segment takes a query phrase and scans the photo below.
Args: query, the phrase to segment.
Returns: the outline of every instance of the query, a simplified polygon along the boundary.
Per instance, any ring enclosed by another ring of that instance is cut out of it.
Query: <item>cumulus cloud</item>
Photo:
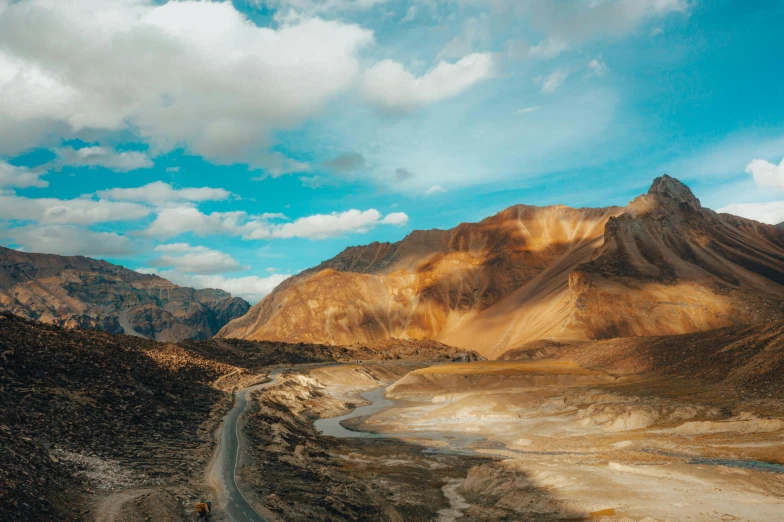
[[[784,158],[777,166],[765,160],[755,159],[748,164],[745,171],[753,176],[755,183],[764,186],[773,187],[784,191]]]
[[[154,267],[167,267],[183,272],[195,274],[209,275],[249,269],[247,266],[243,267],[238,261],[228,254],[202,246],[192,246],[186,243],[174,243],[157,246],[154,250],[161,253],[160,257],[154,259],[149,263]]]
[[[380,224],[399,224],[400,217],[393,217],[391,221],[384,221],[381,214],[375,208],[365,211],[351,210],[329,214],[320,214],[299,218],[292,222],[282,223],[273,221],[286,218],[280,214],[250,215],[244,212],[216,212],[205,214],[193,207],[163,208],[145,233],[150,236],[169,238],[188,232],[202,236],[220,234],[239,236],[247,240],[286,239],[290,238],[323,239],[354,233],[365,233]]]
[[[153,0],[29,0],[9,4],[0,15],[0,136],[18,136],[12,148],[20,149],[20,139],[27,138],[27,147],[39,145],[43,136],[78,133],[84,129],[112,131],[132,129],[140,134],[156,153],[184,146],[188,151],[220,163],[242,163],[278,171],[300,166],[266,150],[272,129],[288,128],[320,110],[330,99],[352,86],[360,71],[359,52],[373,41],[373,33],[353,24],[302,17],[275,29],[254,25],[229,2],[178,1],[161,4]],[[30,27],[47,28],[41,31],[29,31]]]
[[[254,218],[249,217],[247,213],[239,211],[231,212],[214,212],[206,215],[196,208],[188,206],[165,208],[159,211],[156,218],[146,230],[146,235],[164,238],[174,237],[187,232],[192,232],[198,235],[203,236],[220,234],[241,235],[245,227],[255,222]]]
[[[0,236],[11,239],[17,244],[22,246],[25,251],[63,255],[81,255],[91,257],[126,256],[134,253],[131,241],[126,237],[113,233],[92,231],[84,228],[71,225],[53,225],[49,226],[28,225],[0,230]]]
[[[344,212],[328,214],[319,214],[300,218],[292,222],[269,227],[259,227],[248,234],[248,238],[253,239],[282,238],[293,238],[324,239],[344,235],[348,233],[366,233],[380,223],[385,224],[381,219],[381,214],[375,209],[363,211],[353,209]]]
[[[568,72],[558,69],[543,79],[541,88],[541,92],[545,94],[549,94],[555,92],[564,82],[568,76]]]
[[[214,288],[221,289],[230,293],[234,296],[241,297],[254,304],[261,300],[276,287],[290,276],[283,274],[273,274],[268,277],[250,276],[232,278],[221,275],[210,275],[188,274],[173,270],[159,270],[152,268],[140,268],[135,271],[142,273],[154,274],[167,279],[180,286],[192,287],[200,289],[205,288]]]
[[[441,62],[421,77],[416,77],[404,68],[402,64],[391,60],[381,61],[365,72],[362,83],[362,89],[365,96],[369,101],[386,110],[407,112],[426,105],[457,96],[477,83],[492,77],[496,69],[493,55],[489,53],[474,53],[463,58],[455,63]]]
[[[120,201],[142,202],[158,206],[170,203],[216,201],[228,200],[233,194],[221,188],[202,187],[198,188],[175,188],[170,184],[161,181],[157,181],[137,188],[116,188],[98,191],[97,195],[102,198]]]
[[[124,151],[118,152],[111,148],[100,146],[88,146],[77,149],[70,147],[59,148],[54,151],[57,157],[54,163],[57,167],[69,166],[78,167],[102,167],[121,172],[126,172],[151,167],[155,164],[145,153],[137,151]]]
[[[407,224],[409,219],[408,215],[402,212],[396,213],[390,213],[379,223],[397,226],[403,226]]]
[[[145,217],[151,213],[151,208],[134,203],[110,201],[102,199],[98,200],[83,198],[65,200],[53,198],[28,198],[6,193],[0,193],[0,220],[29,221],[34,221],[41,224],[75,225],[90,225],[99,223],[136,220]]]
[[[42,172],[24,167],[12,165],[0,159],[0,189],[5,188],[11,188],[44,187],[48,186],[48,182],[40,178]]]
[[[774,202],[742,204],[733,204],[723,207],[717,211],[721,213],[728,213],[769,224],[778,224],[784,222],[784,201],[772,201]]]

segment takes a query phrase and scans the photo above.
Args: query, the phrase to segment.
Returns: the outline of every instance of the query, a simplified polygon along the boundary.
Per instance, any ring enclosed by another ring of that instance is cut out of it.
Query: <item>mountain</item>
[[[68,257],[46,254],[27,253],[0,247],[0,311],[6,311],[31,319],[68,328],[91,328],[113,333],[126,333],[163,341],[210,338],[229,321],[245,314],[250,307],[248,303],[221,290],[208,289],[200,290],[178,286],[158,276],[142,274],[110,263],[79,256]]]
[[[343,344],[371,343],[390,338],[432,339],[458,347],[475,349],[486,357],[496,357],[507,350],[538,339],[586,340],[645,335],[677,334],[784,318],[784,231],[776,227],[706,209],[684,184],[666,175],[655,180],[648,193],[635,199],[625,208],[576,209],[563,206],[540,207],[516,205],[478,223],[464,223],[450,230],[415,231],[397,244],[381,243],[349,248],[336,257],[283,283],[243,317],[232,321],[219,332],[218,337]]]

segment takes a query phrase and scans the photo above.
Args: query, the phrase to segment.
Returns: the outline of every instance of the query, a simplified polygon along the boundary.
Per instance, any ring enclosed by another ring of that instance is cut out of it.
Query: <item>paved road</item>
[[[215,463],[215,469],[219,482],[219,486],[222,490],[221,498],[226,498],[225,510],[231,520],[235,522],[268,522],[262,516],[258,514],[245,498],[237,486],[235,476],[239,450],[238,419],[247,407],[249,393],[277,384],[279,380],[279,374],[282,370],[278,369],[271,372],[269,382],[240,390],[236,394],[234,406],[224,420],[219,451]]]

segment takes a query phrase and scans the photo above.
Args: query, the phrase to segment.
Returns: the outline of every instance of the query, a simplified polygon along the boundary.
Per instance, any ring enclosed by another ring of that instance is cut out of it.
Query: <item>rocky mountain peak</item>
[[[678,203],[685,204],[694,209],[702,208],[700,202],[686,185],[665,173],[664,175],[655,179],[648,192],[648,196],[657,196],[669,198],[678,202]]]

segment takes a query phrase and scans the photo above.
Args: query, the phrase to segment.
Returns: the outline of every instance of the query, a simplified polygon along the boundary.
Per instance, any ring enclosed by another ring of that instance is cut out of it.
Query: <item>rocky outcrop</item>
[[[780,228],[705,209],[685,185],[666,175],[655,180],[648,193],[635,199],[625,208],[575,209],[563,206],[543,207],[516,205],[478,223],[464,223],[451,230],[416,231],[398,243],[378,243],[348,249],[332,259],[283,283],[245,316],[230,323],[219,332],[220,337],[333,344],[372,343],[385,339],[432,339],[494,357],[511,348],[539,339],[582,340],[641,335],[675,334],[784,318],[784,233]]]
[[[208,339],[229,321],[245,314],[250,307],[248,303],[221,290],[207,289],[199,290],[177,286],[159,276],[142,274],[111,263],[78,256],[71,257],[43,254],[32,254],[0,247],[0,311],[6,311],[28,318],[68,328],[91,328],[113,333],[136,335],[162,341],[176,341],[184,339]]]
[[[608,221],[605,228],[604,243],[591,262],[581,265],[572,273],[571,286],[574,310],[564,327],[573,338],[597,339],[651,335],[678,334],[741,324],[759,323],[784,318],[784,234],[775,227],[727,214],[719,214],[704,208],[687,187],[671,177],[665,176],[656,180],[648,193],[632,201],[624,214]]]

